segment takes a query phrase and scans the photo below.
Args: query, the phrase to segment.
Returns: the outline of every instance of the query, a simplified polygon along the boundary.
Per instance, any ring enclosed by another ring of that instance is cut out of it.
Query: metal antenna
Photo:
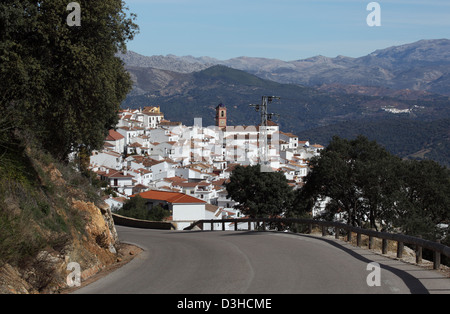
[[[277,96],[262,96],[262,103],[259,105],[251,104],[250,106],[255,108],[258,113],[260,110],[261,119],[261,123],[259,128],[260,134],[259,139],[260,161],[261,166],[268,166],[269,162],[268,153],[269,148],[267,136],[267,130],[268,122],[273,116],[278,114],[268,113],[268,106],[274,99],[280,100],[281,98]]]

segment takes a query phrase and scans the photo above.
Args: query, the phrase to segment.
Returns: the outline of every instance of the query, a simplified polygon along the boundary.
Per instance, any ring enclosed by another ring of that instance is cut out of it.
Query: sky
[[[136,22],[140,29],[134,39],[127,44],[129,50],[146,56],[171,54],[179,56],[190,55],[196,57],[207,56],[223,60],[241,56],[271,58],[289,61],[303,59],[319,55],[334,57],[341,55],[352,57],[364,56],[378,49],[415,42],[422,39],[433,39],[450,38],[450,0],[382,0],[378,1],[364,0],[124,0],[129,12],[137,14]],[[372,1],[379,4],[380,12],[379,16],[380,26],[368,26],[367,17],[376,12],[367,8]]]

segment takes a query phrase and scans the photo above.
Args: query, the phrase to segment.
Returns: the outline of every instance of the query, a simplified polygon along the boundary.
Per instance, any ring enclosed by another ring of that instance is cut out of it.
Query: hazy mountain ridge
[[[208,57],[202,57],[198,58],[190,56],[178,57],[173,55],[145,57],[132,52],[120,56],[128,66],[149,67],[183,73],[189,73],[203,70],[214,65],[223,65],[248,72],[262,78],[281,83],[298,84],[310,86],[320,86],[324,84],[334,84],[370,86],[374,86],[395,89],[406,89],[450,95],[450,39],[438,39],[436,40],[422,40],[414,43],[377,50],[366,56],[355,58],[340,56],[333,58],[318,56],[300,60],[288,61],[273,59],[245,57],[240,57],[227,60],[219,60]]]
[[[123,60],[126,65],[130,67],[149,68],[153,68],[163,70],[167,70],[175,72],[184,73],[190,73],[202,70],[207,68],[216,64],[212,62],[207,62],[208,58],[196,58],[188,56],[184,57],[178,57],[174,55],[161,56],[144,56],[128,50],[126,54],[118,54],[118,57]],[[211,59],[212,61],[216,59]]]

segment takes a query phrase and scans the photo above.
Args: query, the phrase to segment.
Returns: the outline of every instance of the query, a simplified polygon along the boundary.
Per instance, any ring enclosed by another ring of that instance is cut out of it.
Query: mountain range
[[[281,96],[281,101],[272,103],[269,110],[280,115],[277,121],[281,129],[326,145],[332,135],[353,136],[355,132],[366,135],[384,145],[392,152],[404,157],[432,158],[445,164],[450,165],[450,111],[450,40],[438,40],[424,40],[411,44],[379,50],[360,58],[339,57],[335,58],[318,57],[288,62],[279,60],[243,57],[222,61],[207,57],[196,58],[191,56],[179,57],[173,55],[145,57],[132,52],[120,56],[124,62],[135,83],[134,88],[122,105],[128,107],[140,107],[159,104],[168,119],[191,125],[195,117],[202,117],[204,126],[214,124],[214,108],[221,102],[228,107],[229,125],[259,124],[259,114],[248,104],[259,103],[263,95]]]
[[[355,58],[340,56],[333,58],[317,56],[306,59],[291,61],[284,61],[276,59],[241,57],[225,60],[220,60],[209,57],[194,57],[190,56],[178,57],[173,55],[145,57],[133,52],[129,52],[121,57],[128,66],[160,69],[183,73],[188,73],[203,70],[214,65],[222,65],[247,72],[254,75],[280,83],[297,84],[308,86],[319,86],[331,84],[353,85],[390,88],[395,90],[404,89],[450,95],[450,39],[438,39],[436,40],[422,40],[414,43],[378,50],[366,56]]]

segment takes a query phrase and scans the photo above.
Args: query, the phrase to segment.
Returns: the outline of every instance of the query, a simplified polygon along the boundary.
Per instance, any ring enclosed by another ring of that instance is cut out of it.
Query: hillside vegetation
[[[0,186],[0,293],[52,293],[67,287],[66,278],[68,274],[67,266],[71,261],[80,264],[83,280],[116,261],[119,244],[109,208],[101,199],[99,189],[94,187],[87,178],[79,173],[73,165],[59,162],[30,140],[30,136],[16,135],[17,140],[0,159],[0,174],[2,178]]]
[[[344,122],[300,132],[298,137],[308,139],[312,142],[315,142],[327,145],[335,135],[348,139],[356,138],[359,135],[365,135],[370,139],[376,141],[381,144],[390,152],[400,157],[414,159],[428,159],[436,161],[443,165],[450,167],[450,119],[440,119],[432,121],[420,121],[404,117],[385,119],[377,119],[373,120],[365,119]]]
[[[81,27],[67,25],[67,0],[42,1],[20,0],[7,0],[0,3],[0,82],[0,110],[2,114],[0,123],[0,293],[52,293],[66,286],[67,265],[72,262],[80,264],[82,280],[117,260],[117,239],[108,206],[101,202],[100,189],[92,187],[86,161],[92,150],[101,148],[107,133],[117,122],[117,113],[121,103],[131,88],[131,80],[122,63],[114,54],[126,48],[126,41],[132,39],[137,29],[132,17],[127,16],[123,1],[117,0],[93,1],[83,2],[83,18]]]

